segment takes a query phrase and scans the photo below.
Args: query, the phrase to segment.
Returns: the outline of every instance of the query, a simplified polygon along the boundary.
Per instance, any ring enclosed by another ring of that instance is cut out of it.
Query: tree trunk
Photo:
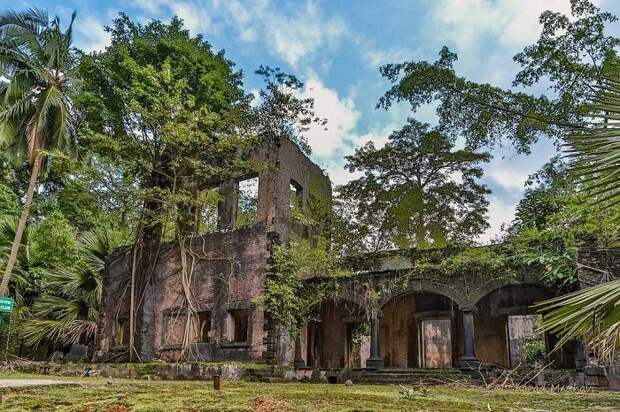
[[[134,258],[132,266],[130,305],[130,337],[129,358],[130,362],[143,361],[144,355],[143,348],[151,344],[149,337],[143,333],[143,329],[153,332],[151,327],[143,328],[144,322],[144,300],[151,281],[152,273],[155,268],[158,259],[163,232],[163,225],[159,219],[164,212],[163,207],[165,201],[160,192],[170,187],[170,183],[162,177],[161,173],[153,172],[145,188],[153,190],[152,198],[145,199],[141,224],[141,228],[138,233],[134,247]]]
[[[25,200],[12,245],[10,255],[5,269],[0,287],[0,296],[8,296],[8,286],[13,269],[16,263],[20,245],[24,230],[25,230],[30,208],[37,183],[42,161],[42,154],[37,154],[32,165],[30,179]]]

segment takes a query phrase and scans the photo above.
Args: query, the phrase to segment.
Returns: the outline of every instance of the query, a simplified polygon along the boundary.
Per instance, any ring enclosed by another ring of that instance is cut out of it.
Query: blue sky
[[[89,51],[103,48],[109,39],[103,28],[121,11],[143,22],[153,18],[166,20],[175,14],[180,16],[193,34],[201,33],[217,49],[225,49],[227,54],[245,73],[245,82],[248,92],[262,86],[253,72],[261,64],[280,67],[297,75],[305,84],[304,93],[315,98],[317,114],[328,119],[328,131],[318,128],[309,132],[314,160],[326,169],[336,185],[352,178],[343,168],[345,155],[351,153],[356,146],[372,140],[381,145],[392,130],[399,128],[410,113],[404,104],[387,111],[375,110],[375,104],[388,85],[378,74],[380,64],[410,60],[434,60],[441,47],[447,45],[460,56],[456,66],[459,73],[473,80],[508,87],[518,68],[512,61],[512,56],[537,39],[540,31],[537,18],[544,9],[569,12],[568,0],[307,0],[282,1],[268,0],[54,0],[26,1],[16,0],[10,7],[31,6],[44,7],[66,20],[73,9],[77,11],[75,45]],[[534,146],[531,156],[518,156],[508,147],[494,150],[494,158],[485,168],[484,182],[491,188],[489,219],[491,227],[480,239],[487,240],[498,234],[501,224],[512,221],[515,205],[522,196],[524,180],[556,152],[547,140]],[[620,15],[620,1],[598,0],[597,5]],[[433,109],[429,106],[415,115],[418,119],[434,123]]]

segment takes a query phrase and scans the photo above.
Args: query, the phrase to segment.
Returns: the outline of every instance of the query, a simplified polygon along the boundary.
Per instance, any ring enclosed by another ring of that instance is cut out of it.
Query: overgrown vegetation
[[[103,261],[117,246],[126,245],[133,260],[126,290],[130,305],[130,359],[137,360],[140,303],[164,242],[177,243],[184,295],[185,331],[183,353],[189,348],[196,305],[191,289],[197,263],[207,259],[191,251],[191,241],[216,230],[217,207],[221,197],[214,185],[255,174],[269,166],[250,161],[248,154],[259,145],[290,138],[306,154],[312,153],[305,134],[311,124],[326,125],[314,112],[312,98],[301,97],[302,81],[276,68],[261,66],[256,72],[265,82],[254,105],[233,62],[200,36],[192,36],[178,18],[141,24],[121,13],[108,30],[112,43],[100,53],[85,54],[71,47],[73,15],[67,30],[41,10],[3,13],[0,17],[0,73],[9,80],[0,84],[0,265],[4,270],[3,284],[18,303],[13,319],[19,333],[16,340],[25,352],[38,345],[51,350],[72,343],[91,344],[100,302]],[[385,146],[363,145],[347,158],[347,169],[364,175],[336,189],[334,202],[322,182],[311,182],[307,206],[292,202],[291,225],[303,226],[304,234],[272,247],[273,266],[267,277],[262,303],[275,322],[294,331],[313,318],[320,301],[356,292],[370,311],[414,275],[431,279],[465,279],[465,289],[493,277],[512,277],[525,265],[538,268],[550,288],[564,293],[577,288],[577,254],[584,245],[604,251],[618,246],[620,222],[617,170],[617,120],[619,96],[617,50],[620,40],[606,30],[617,18],[586,0],[571,0],[571,16],[548,11],[541,16],[542,36],[513,58],[522,67],[509,90],[459,77],[454,67],[457,55],[444,46],[436,62],[414,61],[384,65],[380,73],[392,84],[377,105],[386,110],[399,101],[410,104],[410,119],[391,134]],[[479,248],[475,238],[487,228],[488,188],[480,182],[483,164],[491,158],[485,151],[506,143],[525,154],[543,136],[559,144],[569,142],[572,157],[553,159],[529,179],[514,220],[495,245]],[[620,342],[617,297],[617,282],[549,302],[547,330],[562,335],[561,343],[581,335],[615,349]],[[355,259],[376,258],[365,254],[396,248],[415,260],[415,271],[379,285],[364,277],[352,281]],[[239,226],[251,223],[257,214],[256,200],[240,192]],[[428,103],[436,104],[439,123],[433,127],[415,120],[416,111]],[[529,93],[549,84],[546,94]],[[348,281],[349,292],[340,286]]]

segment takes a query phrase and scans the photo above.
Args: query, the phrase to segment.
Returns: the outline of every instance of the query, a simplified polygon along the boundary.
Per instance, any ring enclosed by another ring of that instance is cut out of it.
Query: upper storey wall
[[[305,207],[309,205],[311,196],[317,196],[328,199],[331,204],[331,182],[321,169],[315,164],[293,143],[287,139],[279,139],[265,144],[251,154],[250,158],[258,167],[258,172],[248,174],[245,178],[258,176],[258,191],[256,223],[265,225],[267,231],[275,231],[286,239],[289,231],[298,231],[292,224],[291,201],[291,187],[297,188],[296,201]],[[219,187],[222,198],[218,210],[218,229],[229,229],[234,228],[237,214],[239,182],[244,179],[235,179],[222,182]]]

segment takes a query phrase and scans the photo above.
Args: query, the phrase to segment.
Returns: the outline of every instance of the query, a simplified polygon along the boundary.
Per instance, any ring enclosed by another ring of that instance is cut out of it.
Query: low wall
[[[227,380],[258,379],[266,371],[266,366],[258,364],[228,363],[124,363],[115,364],[107,363],[65,363],[27,362],[15,367],[19,372],[59,376],[97,376],[113,378],[146,379],[179,380],[209,380],[218,374]]]

